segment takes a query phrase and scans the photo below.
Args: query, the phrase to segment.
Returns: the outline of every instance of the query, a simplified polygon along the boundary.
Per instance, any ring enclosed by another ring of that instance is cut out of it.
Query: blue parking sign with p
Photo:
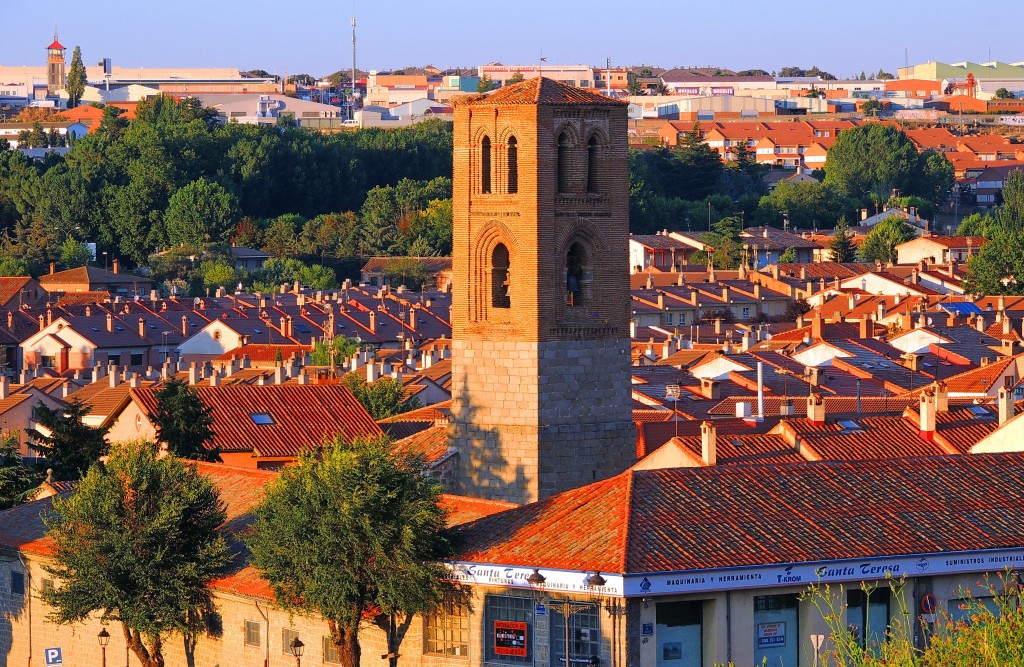
[[[45,659],[45,663],[48,667],[62,665],[62,651],[60,647],[56,647],[54,648],[48,648],[44,649]]]

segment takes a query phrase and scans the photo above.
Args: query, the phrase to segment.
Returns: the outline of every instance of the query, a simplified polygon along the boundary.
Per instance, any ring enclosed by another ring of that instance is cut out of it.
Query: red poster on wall
[[[527,626],[525,622],[504,621],[494,620],[494,654],[521,657],[527,657]]]

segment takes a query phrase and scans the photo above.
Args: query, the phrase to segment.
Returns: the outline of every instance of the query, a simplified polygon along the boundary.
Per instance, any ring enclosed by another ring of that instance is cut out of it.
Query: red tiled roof
[[[518,507],[517,503],[495,500],[490,500],[451,494],[441,494],[440,499],[440,505],[448,511],[448,526],[455,526],[470,522],[499,512]]]
[[[452,449],[447,426],[433,426],[394,443],[395,451],[411,453],[420,456],[426,465],[431,466],[446,458]]]
[[[311,350],[309,345],[278,344],[255,344],[251,343],[226,352],[215,358],[214,361],[230,361],[236,358],[240,360],[244,355],[248,355],[249,359],[254,362],[272,362],[276,360],[279,351],[283,361],[291,358],[293,354],[301,357]]]
[[[364,436],[372,437],[382,434],[381,429],[348,389],[340,385],[303,385],[293,384],[254,386],[241,384],[217,387],[195,386],[200,399],[212,409],[214,438],[212,445],[226,452],[252,452],[258,457],[294,457],[306,450],[321,444],[327,439],[342,434],[348,439]],[[132,389],[131,396],[148,415],[155,411],[157,387]],[[252,414],[268,413],[273,424],[255,424]]]
[[[555,80],[543,77],[535,77],[519,83],[505,86],[480,99],[468,103],[475,105],[516,105],[520,104],[543,105],[565,105],[582,104],[612,106],[627,106],[626,102],[607,97],[603,95],[571,86]]]
[[[21,290],[25,287],[28,282],[32,280],[30,277],[25,276],[21,277],[0,277],[0,304],[6,304],[19,294]]]
[[[1024,454],[1002,454],[839,462],[629,471],[616,477],[470,523],[459,530],[465,543],[457,560],[519,566],[629,574],[699,570],[717,568],[1022,547],[1024,538],[1018,527],[1024,517]]]

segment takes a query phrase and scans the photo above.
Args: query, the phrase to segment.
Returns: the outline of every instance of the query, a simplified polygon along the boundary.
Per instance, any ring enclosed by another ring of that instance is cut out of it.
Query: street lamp
[[[290,650],[292,654],[296,659],[296,663],[297,667],[301,667],[301,660],[304,650],[304,645],[297,635],[290,644]]]
[[[711,202],[709,199],[708,204],[708,229],[709,233],[712,229],[711,218]]]
[[[98,634],[97,638],[102,650],[102,667],[106,667],[106,648],[110,640],[110,635],[104,626]]]
[[[104,268],[106,271],[107,267],[108,251],[102,251],[102,255],[104,256]]]

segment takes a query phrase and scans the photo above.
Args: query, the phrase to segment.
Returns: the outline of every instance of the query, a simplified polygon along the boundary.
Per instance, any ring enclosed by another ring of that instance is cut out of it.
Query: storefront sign
[[[527,657],[527,625],[523,622],[494,620],[494,654],[521,657]]]
[[[535,617],[546,617],[546,605],[537,603],[535,606]]]
[[[776,648],[786,647],[786,622],[772,622],[770,623],[762,623],[757,625],[757,645],[759,649]]]
[[[533,568],[509,567],[498,565],[490,565],[458,562],[448,564],[454,580],[468,584],[500,585],[508,587],[555,592],[571,592],[588,593],[596,595],[622,595],[623,580],[621,575],[601,574],[606,582],[604,586],[598,587],[587,586],[586,580],[594,572],[573,572],[569,571],[540,569],[539,573],[545,578],[544,584],[535,588],[528,583],[527,579],[533,572]]]
[[[651,574],[626,577],[623,584],[625,596],[637,596],[709,591],[794,586],[805,586],[816,583],[873,581],[884,579],[887,575],[893,578],[979,572],[997,572],[1007,568],[1024,569],[1024,549],[982,552],[939,554],[846,561],[815,562],[786,565],[686,572],[673,574]]]
[[[642,623],[642,636],[649,636],[654,634],[654,623]]]
[[[712,96],[730,96],[734,95],[734,89],[731,87],[712,87],[711,92]]]

